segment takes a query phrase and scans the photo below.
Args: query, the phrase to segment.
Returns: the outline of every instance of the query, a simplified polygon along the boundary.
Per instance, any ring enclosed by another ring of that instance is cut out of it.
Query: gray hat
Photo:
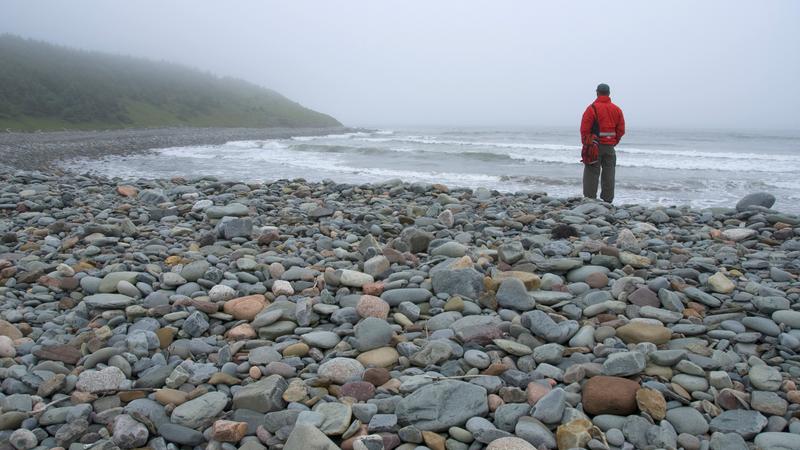
[[[604,83],[602,83],[597,86],[596,92],[599,94],[604,95],[609,95],[610,93],[610,86]]]

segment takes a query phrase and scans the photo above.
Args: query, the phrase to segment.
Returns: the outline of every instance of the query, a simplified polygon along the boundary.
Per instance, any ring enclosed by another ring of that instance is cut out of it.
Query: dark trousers
[[[599,147],[599,161],[591,165],[584,165],[583,180],[583,191],[584,197],[593,198],[597,198],[598,182],[600,182],[601,190],[600,198],[604,201],[610,203],[613,201],[614,195],[615,173],[616,157],[614,146],[601,144]]]

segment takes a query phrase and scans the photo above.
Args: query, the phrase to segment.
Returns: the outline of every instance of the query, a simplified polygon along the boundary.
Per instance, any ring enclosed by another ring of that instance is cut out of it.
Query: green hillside
[[[185,126],[204,127],[328,127],[341,125],[336,119],[304,107],[271,90],[238,79],[224,78],[170,63],[71,49],[5,34],[0,36],[0,129],[28,130],[94,129]]]

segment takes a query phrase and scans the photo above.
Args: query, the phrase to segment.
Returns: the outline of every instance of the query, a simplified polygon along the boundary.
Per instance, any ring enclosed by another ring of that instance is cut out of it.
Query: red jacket
[[[591,104],[585,111],[582,118],[580,129],[582,143],[586,143],[591,133],[592,125],[595,119],[595,108],[597,113],[600,131],[599,142],[600,144],[616,146],[625,133],[625,124],[622,111],[619,107],[612,103],[609,96],[598,96],[594,103],[594,110]]]

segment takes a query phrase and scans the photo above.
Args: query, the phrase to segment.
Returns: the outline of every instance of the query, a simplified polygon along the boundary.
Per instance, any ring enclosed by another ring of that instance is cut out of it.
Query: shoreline
[[[161,148],[198,145],[219,145],[232,140],[246,140],[279,139],[294,136],[308,136],[350,132],[358,129],[343,127],[319,128],[205,128],[178,127],[170,128],[125,129],[90,131],[58,131],[35,133],[18,132],[0,133],[0,164],[23,170],[54,169],[54,162],[80,158],[99,158],[112,155],[121,156]]]
[[[800,218],[761,207],[702,209],[609,205],[579,198],[553,198],[540,193],[506,193],[422,183],[345,184],[284,179],[266,183],[223,182],[211,177],[118,181],[101,176],[47,171],[0,170],[0,403],[0,439],[67,448],[76,442],[107,447],[194,448],[207,442],[247,449],[358,448],[441,448],[591,448],[727,446],[750,441],[761,447],[797,444],[800,409]]]

